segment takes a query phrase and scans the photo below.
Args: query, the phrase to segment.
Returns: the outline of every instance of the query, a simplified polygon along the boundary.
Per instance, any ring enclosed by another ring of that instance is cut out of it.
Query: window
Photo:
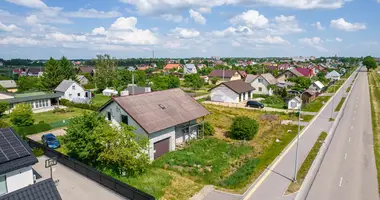
[[[263,79],[259,78],[258,81],[259,83],[263,83]]]
[[[77,93],[77,96],[80,97],[80,93]]]
[[[285,74],[285,78],[288,78],[288,74]]]
[[[262,92],[262,88],[260,87],[259,86],[259,91]]]
[[[4,176],[0,176],[0,195],[6,194],[7,192],[6,177]]]
[[[72,90],[75,90],[75,85],[72,85]]]
[[[69,98],[72,98],[72,94],[69,94]]]
[[[122,123],[126,124],[127,126],[128,124],[128,116],[124,115],[121,115],[121,119]]]
[[[107,112],[107,120],[111,121],[111,112]]]

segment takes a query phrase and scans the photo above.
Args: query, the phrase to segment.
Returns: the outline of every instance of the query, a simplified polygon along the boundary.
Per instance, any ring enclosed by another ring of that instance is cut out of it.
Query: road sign
[[[46,160],[45,161],[45,168],[47,168],[51,167],[55,165],[57,165],[57,159],[55,158],[50,158]]]

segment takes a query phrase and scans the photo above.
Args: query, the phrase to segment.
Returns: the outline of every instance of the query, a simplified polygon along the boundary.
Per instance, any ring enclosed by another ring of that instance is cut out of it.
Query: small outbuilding
[[[113,96],[118,94],[118,91],[115,90],[111,88],[107,88],[103,90],[102,93],[104,96]]]
[[[248,100],[252,98],[253,91],[256,90],[249,84],[242,80],[234,80],[236,81],[232,81],[224,82],[211,89],[210,88],[210,93],[211,101],[219,102],[234,103],[239,103]]]
[[[296,110],[300,109],[302,104],[302,100],[297,96],[289,100],[288,101],[287,103],[289,111],[290,110]]]

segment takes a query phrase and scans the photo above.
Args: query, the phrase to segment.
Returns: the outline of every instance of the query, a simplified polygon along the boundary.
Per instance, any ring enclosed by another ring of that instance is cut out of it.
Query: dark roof
[[[40,72],[43,72],[45,70],[42,68],[36,67],[34,68],[30,68],[28,69],[28,73],[37,74]]]
[[[3,196],[0,196],[0,200],[62,200],[62,199],[52,179],[48,179],[44,180],[20,189],[7,194]]]
[[[70,80],[63,80],[55,89],[54,91],[62,92],[66,92],[67,89],[74,83],[75,83],[74,81]]]
[[[307,89],[304,93],[304,94],[308,94],[310,96],[314,96],[317,92],[316,91],[311,89]]]
[[[7,102],[11,104],[16,103],[26,102],[29,101],[38,100],[54,98],[58,98],[62,96],[62,94],[56,93],[46,93],[44,94],[31,96],[19,97],[15,96],[15,98],[4,99],[0,100],[0,101]]]
[[[12,128],[1,128],[0,131],[0,174],[2,174],[32,165],[38,162],[37,158],[32,154],[31,150],[27,144],[19,138]]]
[[[128,91],[129,95],[134,95],[142,94],[146,93],[145,87],[134,86],[132,85],[128,85],[127,89],[126,90]],[[131,90],[134,89],[134,91]],[[132,93],[133,91],[133,94]]]
[[[93,67],[80,67],[79,70],[79,72],[86,73],[91,73],[89,74],[93,73],[93,72],[95,68]]]
[[[234,74],[235,76],[235,73],[239,73],[242,76],[239,72],[240,71],[234,70],[214,70],[207,76],[212,77],[217,77],[221,78],[226,77],[224,78],[229,78],[233,77]]]
[[[312,76],[312,70],[307,68],[296,68],[296,70],[304,76],[309,77],[311,74]]]
[[[240,80],[236,80],[232,81],[224,82],[215,87],[213,88],[215,88],[223,84],[224,85],[234,91],[235,93],[240,94],[246,92],[253,91],[254,89],[250,84],[245,82],[246,81]]]
[[[114,97],[108,104],[114,101],[143,129],[149,134],[199,118],[209,114],[209,112],[204,107],[182,90],[177,88],[161,91],[159,91],[137,95],[117,97]],[[107,104],[100,109],[103,110],[107,105]]]

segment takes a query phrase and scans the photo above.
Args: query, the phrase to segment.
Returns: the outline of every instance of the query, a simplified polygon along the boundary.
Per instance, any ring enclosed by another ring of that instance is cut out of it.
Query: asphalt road
[[[342,118],[337,128],[331,144],[327,152],[317,176],[308,195],[308,200],[336,200],[340,199],[349,200],[378,200],[379,198],[376,169],[373,148],[373,140],[371,118],[370,100],[368,84],[367,73],[363,72],[359,74],[357,82],[348,101]]]
[[[295,195],[283,196],[294,177],[295,157],[296,148],[295,141],[293,141],[288,148],[285,149],[282,153],[250,187],[243,195],[243,200],[274,200],[293,199]],[[308,128],[305,129],[299,141],[299,155],[298,166],[299,168],[322,131],[328,132],[332,124],[329,120],[330,117],[334,118],[338,114],[333,111],[343,96],[347,96],[345,92],[350,85],[355,75],[356,71],[345,83],[337,93],[336,95],[313,120]],[[367,123],[371,123],[369,119]],[[321,200],[325,198],[317,198]]]

